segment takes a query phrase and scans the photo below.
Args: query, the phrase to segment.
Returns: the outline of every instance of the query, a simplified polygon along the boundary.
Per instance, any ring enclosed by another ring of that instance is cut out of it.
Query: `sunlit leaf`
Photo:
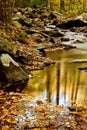
[[[28,118],[25,119],[26,122],[30,122],[30,119]]]
[[[61,112],[64,108],[64,106],[57,106],[59,105],[55,106],[55,109],[59,112]]]
[[[36,127],[40,124],[39,123],[38,121],[34,121],[33,125],[34,124]]]
[[[79,116],[83,116],[87,113],[83,112],[78,112],[74,111],[76,112],[70,112],[73,114]]]
[[[0,96],[4,94],[4,91],[2,90],[0,90]]]
[[[42,113],[45,113],[46,110],[42,107],[41,107],[37,109],[39,110],[38,111]]]
[[[2,130],[9,130],[9,126],[7,124],[6,126],[2,126]]]
[[[20,109],[18,111],[20,114],[24,114],[26,112],[22,109]]]
[[[13,102],[14,103],[18,103],[18,99],[14,99]]]
[[[32,130],[39,130],[39,128],[35,128]]]
[[[42,130],[47,130],[47,128],[42,128]]]
[[[14,124],[18,122],[17,120],[16,120],[11,117],[7,117],[6,120],[9,124],[10,123]]]

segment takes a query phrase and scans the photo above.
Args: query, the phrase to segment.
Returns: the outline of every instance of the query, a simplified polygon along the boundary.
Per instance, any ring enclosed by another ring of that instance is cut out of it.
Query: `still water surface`
[[[28,94],[36,98],[41,99],[46,98],[51,102],[54,104],[60,104],[69,105],[69,104],[73,99],[73,101],[77,101],[78,104],[82,104],[80,103],[87,105],[87,72],[82,70],[79,70],[79,68],[82,68],[87,67],[87,50],[76,49],[72,49],[70,50],[60,50],[48,52],[47,55],[48,56],[57,62],[56,63],[56,64],[45,67],[43,70],[33,71],[34,78],[30,79],[30,80],[27,85],[23,92],[23,93]]]
[[[54,104],[61,104],[68,105],[72,102],[70,101],[77,101],[78,104],[87,105],[87,39],[86,34],[82,33],[83,32],[79,33],[72,32],[68,30],[60,30],[64,35],[65,38],[69,38],[70,40],[66,42],[61,43],[64,44],[72,44],[72,45],[77,47],[78,48],[67,50],[59,50],[48,52],[47,51],[47,55],[55,61],[56,61],[56,64],[45,67],[43,70],[33,71],[34,78],[30,79],[26,87],[23,92],[23,93],[28,94],[36,98],[40,99],[42,98],[47,99]],[[85,66],[86,70],[85,71],[78,68],[84,68]]]

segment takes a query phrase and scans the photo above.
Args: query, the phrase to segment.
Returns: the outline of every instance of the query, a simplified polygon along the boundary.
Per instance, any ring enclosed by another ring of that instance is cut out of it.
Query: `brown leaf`
[[[64,108],[64,106],[60,106],[56,105],[55,108],[58,112],[61,112]]]
[[[4,94],[5,92],[2,90],[0,90],[0,96]]]
[[[45,113],[46,110],[42,107],[41,107],[37,109],[39,110],[38,111],[42,113]]]
[[[0,120],[2,120],[7,116],[8,112],[7,111],[3,111],[5,112],[1,113],[0,118]]]
[[[15,99],[14,98],[13,103],[18,103],[18,101],[19,100]]]
[[[43,104],[43,102],[39,100],[38,99],[36,103],[39,105]]]

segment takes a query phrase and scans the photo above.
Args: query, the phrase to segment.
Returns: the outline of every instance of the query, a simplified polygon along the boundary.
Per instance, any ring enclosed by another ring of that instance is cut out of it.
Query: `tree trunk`
[[[69,0],[69,11],[73,9],[72,8],[73,0]]]
[[[48,8],[50,11],[50,0],[48,0]]]
[[[65,10],[65,5],[64,0],[60,0],[60,10]]]
[[[86,3],[87,1],[85,0],[83,0],[83,10],[85,13],[86,9]]]
[[[0,13],[1,11],[0,16],[0,21],[2,21],[4,23],[10,23],[12,18],[12,8],[14,1],[15,0],[0,0]]]

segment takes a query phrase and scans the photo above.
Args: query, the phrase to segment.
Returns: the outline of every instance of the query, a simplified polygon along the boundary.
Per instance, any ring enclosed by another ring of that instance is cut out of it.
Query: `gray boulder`
[[[29,78],[27,73],[20,67],[18,63],[14,61],[12,57],[8,54],[6,53],[2,53],[0,56],[0,77],[1,89],[4,89],[6,91],[22,91],[22,90],[25,86]]]

